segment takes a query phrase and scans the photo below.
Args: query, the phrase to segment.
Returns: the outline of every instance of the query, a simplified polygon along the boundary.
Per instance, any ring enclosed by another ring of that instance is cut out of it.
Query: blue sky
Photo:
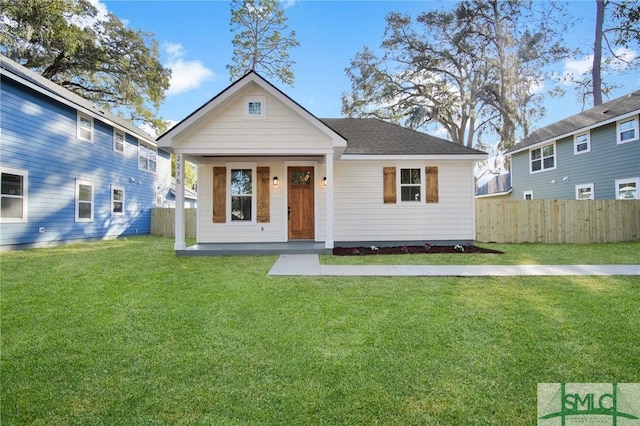
[[[455,6],[454,1],[330,1],[288,0],[285,11],[289,31],[294,29],[301,46],[289,51],[294,62],[295,84],[292,88],[274,81],[273,83],[317,117],[341,117],[341,93],[350,91],[350,83],[344,71],[355,54],[365,46],[377,49],[382,40],[385,27],[384,16],[391,11],[407,13],[415,17],[420,12],[432,9],[449,9]],[[226,66],[231,61],[233,35],[230,30],[230,3],[226,1],[200,0],[195,1],[123,0],[116,1],[102,0],[99,6],[115,14],[132,28],[154,33],[160,45],[162,62],[173,70],[172,85],[159,114],[166,120],[179,121],[231,84]],[[589,48],[593,42],[595,0],[575,0],[567,3],[571,16],[583,19],[566,34],[566,41],[573,47]],[[581,111],[582,105],[577,102],[574,90],[567,86],[567,96],[559,99],[549,99],[545,104],[549,112],[535,127],[540,127]],[[616,83],[622,86],[613,93],[614,98],[640,88],[640,74],[636,72],[618,78]],[[589,67],[589,58],[579,56],[557,66],[557,72],[584,71]]]

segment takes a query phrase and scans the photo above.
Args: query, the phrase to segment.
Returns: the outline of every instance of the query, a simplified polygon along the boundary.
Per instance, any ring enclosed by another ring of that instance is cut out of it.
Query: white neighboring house
[[[403,243],[457,244],[472,241],[475,237],[474,179],[473,168],[475,162],[485,159],[486,153],[376,119],[319,119],[255,72],[249,72],[157,139],[158,146],[176,154],[176,171],[182,170],[186,159],[198,165],[197,244],[314,241],[329,249],[335,246],[388,245]],[[176,230],[175,249],[178,254],[185,250],[184,221],[183,185],[176,184]]]

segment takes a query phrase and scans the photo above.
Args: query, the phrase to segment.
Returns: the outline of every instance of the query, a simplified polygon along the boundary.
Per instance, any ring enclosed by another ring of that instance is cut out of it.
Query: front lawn
[[[250,424],[495,424],[526,425],[535,424],[537,383],[546,382],[640,382],[640,277],[512,277],[450,278],[266,277],[276,257],[174,257],[170,239],[144,237],[3,254],[1,258],[1,424]],[[639,245],[609,245],[620,257],[604,263],[634,263],[623,253]],[[530,245],[534,252],[544,251],[544,246]]]

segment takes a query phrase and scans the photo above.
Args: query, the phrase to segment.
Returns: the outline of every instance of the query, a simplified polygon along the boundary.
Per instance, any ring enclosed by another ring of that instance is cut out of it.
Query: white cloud
[[[215,78],[215,73],[200,62],[196,60],[184,61],[184,48],[180,43],[164,43],[163,48],[169,58],[165,66],[171,69],[172,73],[170,83],[170,87],[167,93],[168,96],[180,94],[200,87],[206,81]]]
[[[593,59],[593,55],[587,55],[580,59],[574,59],[565,61],[563,74],[565,75],[570,74],[574,76],[582,75],[590,71],[592,66]]]
[[[622,47],[614,51],[615,57],[611,59],[611,66],[613,70],[618,71],[624,71],[629,69],[629,64],[638,58],[638,52],[627,48]]]

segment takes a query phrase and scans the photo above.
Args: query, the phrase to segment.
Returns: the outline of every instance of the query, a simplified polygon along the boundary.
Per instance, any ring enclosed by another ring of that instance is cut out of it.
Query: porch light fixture
[[[327,187],[327,179],[325,176],[323,179],[323,187]]]
[[[277,176],[274,176],[273,179],[273,185],[274,187],[278,187],[279,185],[279,181]]]

